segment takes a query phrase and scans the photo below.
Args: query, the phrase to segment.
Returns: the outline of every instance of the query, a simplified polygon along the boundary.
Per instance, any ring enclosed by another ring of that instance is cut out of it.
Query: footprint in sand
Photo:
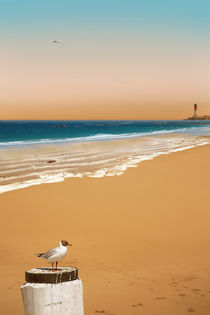
[[[183,281],[192,281],[197,279],[197,276],[195,275],[191,275],[193,276],[185,276],[183,279]]]
[[[195,288],[191,290],[196,293],[197,293],[201,291],[201,289],[200,289]]]
[[[100,310],[95,310],[95,313],[105,314],[109,315],[113,315],[113,313],[108,312],[110,311]]]
[[[143,306],[143,304],[141,303],[137,303],[139,304],[133,304],[132,307],[136,307]]]
[[[179,296],[183,297],[187,295],[183,293],[184,294],[179,294]]]
[[[136,276],[138,277],[134,277],[138,280],[144,280],[146,278],[140,277]]]
[[[195,312],[195,309],[191,307],[189,307],[187,311],[190,312]]]
[[[128,286],[138,286],[138,284],[134,282],[132,282],[128,284],[130,285]]]
[[[155,299],[160,300],[165,300],[167,298],[163,297],[158,297]]]

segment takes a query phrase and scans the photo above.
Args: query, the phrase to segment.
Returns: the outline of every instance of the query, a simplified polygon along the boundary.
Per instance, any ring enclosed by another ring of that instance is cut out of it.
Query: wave
[[[0,142],[0,146],[4,147],[9,146],[35,145],[59,143],[64,144],[62,143],[81,142],[103,141],[110,140],[115,140],[127,138],[132,138],[144,136],[157,135],[163,134],[178,133],[186,132],[188,130],[202,128],[200,127],[194,127],[190,128],[183,128],[168,130],[163,130],[147,132],[134,132],[130,133],[114,134],[97,134],[89,136],[78,137],[70,138],[47,139],[27,140],[12,141],[4,142]],[[206,127],[202,127],[203,130]]]
[[[158,156],[175,152],[181,151],[208,144],[210,142],[205,139],[192,139],[189,141],[183,143],[183,139],[182,137],[182,141],[173,142],[171,147],[170,142],[166,142],[165,146],[160,145],[159,147],[151,149],[146,146],[147,150],[143,153],[143,151],[128,157],[127,160],[121,159],[119,159],[115,165],[111,165],[107,166],[104,163],[115,159],[100,160],[96,162],[98,163],[92,162],[95,164],[99,164],[103,163],[104,167],[100,166],[98,169],[90,170],[86,170],[82,171],[78,169],[74,172],[69,169],[63,169],[51,170],[51,172],[46,170],[40,173],[33,172],[27,176],[39,176],[39,178],[27,179],[21,181],[0,185],[0,193],[2,193],[31,186],[38,185],[44,183],[49,183],[62,182],[67,178],[78,177],[76,178],[89,177],[98,178],[106,176],[118,176],[123,174],[128,168],[133,167],[137,167],[139,163],[144,161],[153,159]],[[9,179],[10,180],[13,178],[4,178],[5,180]],[[26,174],[23,176],[27,178]]]

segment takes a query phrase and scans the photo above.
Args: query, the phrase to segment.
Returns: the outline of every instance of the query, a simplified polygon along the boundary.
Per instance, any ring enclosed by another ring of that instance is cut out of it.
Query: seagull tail
[[[42,258],[42,256],[46,253],[39,253],[35,254],[36,256]]]

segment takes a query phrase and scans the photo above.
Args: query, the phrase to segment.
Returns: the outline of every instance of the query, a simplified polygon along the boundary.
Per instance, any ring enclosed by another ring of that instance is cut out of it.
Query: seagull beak
[[[68,243],[67,246],[71,246],[73,245]]]

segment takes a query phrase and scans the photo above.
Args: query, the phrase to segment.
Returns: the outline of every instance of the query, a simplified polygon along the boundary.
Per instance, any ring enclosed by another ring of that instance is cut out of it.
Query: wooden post
[[[25,315],[84,315],[83,300],[83,289],[81,280],[78,277],[78,269],[70,267],[59,267],[57,271],[52,271],[51,268],[37,268],[26,271],[25,276],[26,283],[21,288],[24,306]]]

